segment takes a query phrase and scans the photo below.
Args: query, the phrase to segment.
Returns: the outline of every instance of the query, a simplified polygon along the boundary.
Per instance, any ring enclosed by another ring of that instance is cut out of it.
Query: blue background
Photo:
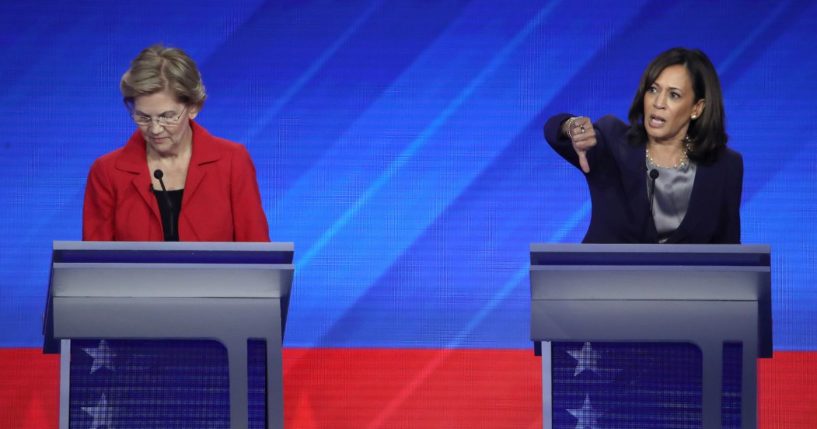
[[[210,96],[198,121],[216,135],[244,143],[253,155],[273,241],[295,241],[297,274],[286,338],[287,347],[528,348],[528,245],[532,242],[579,242],[590,214],[582,175],[555,155],[542,139],[541,127],[548,116],[564,110],[597,118],[609,113],[625,117],[642,70],[657,53],[677,45],[702,48],[714,62],[722,78],[731,146],[743,154],[746,168],[742,211],[744,243],[772,244],[775,347],[779,350],[817,350],[817,299],[813,218],[817,213],[817,102],[816,3],[804,1],[633,1],[611,2],[557,1],[244,1],[3,2],[0,23],[0,167],[4,177],[0,192],[0,347],[39,347],[52,240],[80,240],[82,200],[87,169],[95,158],[122,145],[135,128],[121,102],[117,81],[141,48],[159,42],[183,48],[199,63]]]

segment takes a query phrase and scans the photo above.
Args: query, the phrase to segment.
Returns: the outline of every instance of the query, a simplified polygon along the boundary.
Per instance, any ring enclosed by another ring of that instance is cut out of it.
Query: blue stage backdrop
[[[532,242],[579,242],[589,218],[588,197],[581,174],[554,154],[543,140],[541,128],[548,115],[565,111],[597,118],[607,113],[625,117],[643,68],[657,53],[673,46],[699,47],[710,55],[722,78],[731,147],[744,154],[745,176],[742,213],[744,243],[770,243],[773,250],[773,303],[776,350],[817,351],[817,229],[810,226],[817,212],[817,61],[815,28],[817,3],[808,1],[623,1],[619,2],[482,0],[413,1],[331,0],[283,1],[245,0],[208,2],[4,1],[0,21],[0,169],[4,177],[0,193],[0,347],[39,347],[52,240],[80,240],[82,200],[87,170],[95,158],[122,145],[135,128],[121,101],[117,82],[139,50],[158,41],[183,48],[200,64],[209,96],[198,122],[215,134],[245,144],[253,156],[273,241],[293,241],[296,246],[296,275],[285,342],[288,347],[463,349],[528,349],[528,245]]]

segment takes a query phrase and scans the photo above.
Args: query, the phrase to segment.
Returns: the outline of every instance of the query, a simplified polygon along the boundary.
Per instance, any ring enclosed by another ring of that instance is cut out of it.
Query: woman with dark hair
[[[594,124],[588,117],[560,114],[551,117],[544,126],[545,138],[557,153],[584,172],[590,190],[592,209],[590,225],[583,241],[587,243],[740,243],[740,206],[742,189],[743,163],[740,154],[726,147],[725,117],[719,80],[713,65],[702,51],[674,48],[662,53],[651,62],[644,72],[629,113],[629,125],[612,116],[604,116]]]

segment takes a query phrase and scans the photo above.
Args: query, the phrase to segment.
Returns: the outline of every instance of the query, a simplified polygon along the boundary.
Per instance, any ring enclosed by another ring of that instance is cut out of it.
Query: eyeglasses
[[[178,124],[187,109],[185,106],[178,114],[171,112],[164,113],[156,117],[155,120],[159,126],[165,127]],[[130,113],[132,118],[139,126],[148,126],[152,124],[154,120],[154,117],[133,112]]]

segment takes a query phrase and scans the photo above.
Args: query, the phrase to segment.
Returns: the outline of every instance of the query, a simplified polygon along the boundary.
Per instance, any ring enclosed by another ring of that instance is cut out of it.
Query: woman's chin
[[[151,139],[148,143],[153,151],[159,153],[167,153],[171,151],[174,146],[172,142],[169,138],[160,138],[156,139]]]

